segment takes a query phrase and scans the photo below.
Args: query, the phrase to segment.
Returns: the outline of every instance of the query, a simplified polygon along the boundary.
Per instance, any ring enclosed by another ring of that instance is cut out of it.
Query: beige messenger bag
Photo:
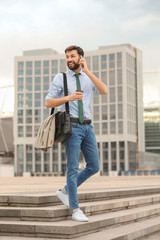
[[[55,114],[53,114],[44,120],[39,129],[37,136],[35,140],[34,146],[36,149],[40,149],[45,151],[48,149],[46,148],[51,148],[53,145],[55,137]]]

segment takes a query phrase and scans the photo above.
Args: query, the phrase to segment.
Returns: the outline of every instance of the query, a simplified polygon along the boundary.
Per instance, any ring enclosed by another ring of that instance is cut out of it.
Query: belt
[[[83,123],[80,123],[78,118],[70,118],[70,121],[75,123],[86,124],[90,124],[91,122],[91,120],[84,120]]]

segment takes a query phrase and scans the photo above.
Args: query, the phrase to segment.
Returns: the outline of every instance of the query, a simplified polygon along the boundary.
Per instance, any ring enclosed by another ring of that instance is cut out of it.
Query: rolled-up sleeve
[[[98,94],[100,94],[100,93],[92,81],[92,91],[93,91]]]
[[[63,90],[62,79],[63,81],[62,76],[62,74],[57,74],[54,78],[49,88],[48,93],[45,99],[46,100],[54,98],[58,98],[62,96],[61,95]]]

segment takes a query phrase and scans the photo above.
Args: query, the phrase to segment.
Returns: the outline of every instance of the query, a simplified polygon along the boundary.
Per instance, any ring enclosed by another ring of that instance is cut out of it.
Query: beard
[[[70,64],[69,66],[70,62],[68,62],[67,65],[70,70],[75,70],[79,68],[80,64],[78,63],[73,62],[71,67]]]

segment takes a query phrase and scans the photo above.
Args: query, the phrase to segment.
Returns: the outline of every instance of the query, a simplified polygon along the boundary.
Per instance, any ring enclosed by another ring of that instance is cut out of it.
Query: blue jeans
[[[99,156],[97,144],[94,132],[93,133],[93,128],[91,125],[87,125],[76,123],[71,123],[72,127],[72,136],[66,139],[64,142],[66,150],[67,166],[67,184],[65,187],[68,192],[69,198],[69,206],[72,210],[74,208],[79,208],[77,193],[77,187],[79,186],[90,177],[99,171]],[[85,168],[79,172],[79,161],[80,151],[81,149],[84,156],[86,164]]]

